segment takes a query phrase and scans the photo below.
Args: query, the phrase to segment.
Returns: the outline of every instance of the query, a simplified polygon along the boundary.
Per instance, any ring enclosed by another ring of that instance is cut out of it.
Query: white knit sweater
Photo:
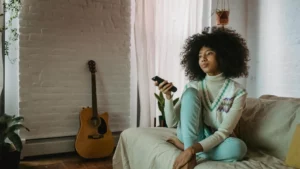
[[[204,123],[207,125],[217,130],[210,136],[203,140],[199,142],[202,146],[205,153],[222,142],[232,134],[237,124],[240,119],[245,106],[247,94],[245,90],[241,85],[234,81],[230,79],[225,79],[222,74],[220,74],[216,76],[212,76],[206,75],[205,79],[201,81],[193,81],[187,84],[185,89],[192,87],[198,90],[201,101],[202,109],[204,117]],[[165,104],[165,112],[166,122],[169,127],[176,127],[180,119],[180,101],[174,106],[171,100],[166,99]]]

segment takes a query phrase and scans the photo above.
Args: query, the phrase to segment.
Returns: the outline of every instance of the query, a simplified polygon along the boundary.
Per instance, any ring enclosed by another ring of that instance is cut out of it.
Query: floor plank
[[[75,153],[68,153],[64,154],[58,154],[42,156],[24,158],[20,163],[20,169],[112,169],[112,157],[102,158],[104,159],[99,159],[87,160],[82,158]]]

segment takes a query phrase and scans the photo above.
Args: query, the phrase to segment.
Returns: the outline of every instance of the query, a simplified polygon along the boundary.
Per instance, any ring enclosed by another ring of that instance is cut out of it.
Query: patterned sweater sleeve
[[[218,145],[231,135],[242,115],[242,113],[245,107],[247,94],[244,90],[241,93],[236,96],[230,109],[227,115],[223,120],[218,129],[215,133],[210,136],[199,142],[201,144],[203,148],[203,152],[206,152]]]

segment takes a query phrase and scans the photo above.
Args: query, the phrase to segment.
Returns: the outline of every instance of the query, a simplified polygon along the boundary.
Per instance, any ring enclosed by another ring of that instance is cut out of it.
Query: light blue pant
[[[181,100],[180,120],[179,125],[177,129],[177,135],[179,139],[184,143],[184,150],[196,143],[204,139],[212,134],[206,125],[204,124],[203,119],[201,102],[196,89],[192,88],[188,88],[183,94]],[[197,153],[197,157],[200,157],[215,161],[228,161],[230,162],[235,161],[242,160],[245,155],[247,151],[247,147],[245,143],[241,140],[237,138],[233,137],[229,137],[217,146],[207,152],[203,152]]]

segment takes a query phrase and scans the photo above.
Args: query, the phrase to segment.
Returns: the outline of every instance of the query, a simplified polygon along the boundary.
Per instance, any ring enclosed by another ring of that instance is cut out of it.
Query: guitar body
[[[97,126],[95,126],[91,123],[91,119],[93,116],[93,112],[92,108],[83,108],[83,109],[80,114],[80,126],[79,131],[76,138],[75,144],[75,148],[77,152],[81,157],[89,159],[94,158],[101,158],[111,156],[114,148],[114,139],[110,130],[108,126],[108,119],[109,117],[107,112],[106,112],[102,114],[98,114],[98,118],[101,119],[101,124]]]
[[[75,149],[78,154],[82,157],[88,159],[101,158],[111,156],[114,148],[114,140],[108,124],[108,119],[109,117],[107,112],[103,113],[104,114],[99,114],[97,109],[96,80],[95,74],[96,70],[96,65],[95,61],[91,60],[88,63],[91,74],[92,92],[92,108],[87,107],[82,109],[80,113],[80,126],[75,142]]]

